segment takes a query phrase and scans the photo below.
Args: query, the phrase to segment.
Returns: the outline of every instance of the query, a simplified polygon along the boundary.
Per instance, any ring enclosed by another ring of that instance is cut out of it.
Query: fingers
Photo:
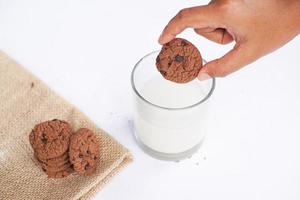
[[[197,28],[199,29],[195,29],[195,32],[200,35],[201,35],[210,40],[217,43],[222,44],[227,44],[233,41],[233,37],[225,30],[227,29],[219,28],[215,29],[211,28]]]
[[[223,77],[228,75],[238,70],[244,66],[256,60],[256,57],[252,47],[250,45],[244,44],[240,44],[242,45],[238,45],[222,57],[218,59],[212,61],[203,66],[198,76],[199,80],[203,80],[207,79],[208,75],[211,77]]]
[[[164,44],[168,42],[174,38],[180,33],[184,30],[189,27],[194,28],[203,28],[207,26],[208,24],[215,23],[217,20],[218,16],[217,14],[213,12],[213,8],[211,6],[207,5],[205,6],[201,6],[183,9],[169,22],[163,31],[159,39],[159,44]]]

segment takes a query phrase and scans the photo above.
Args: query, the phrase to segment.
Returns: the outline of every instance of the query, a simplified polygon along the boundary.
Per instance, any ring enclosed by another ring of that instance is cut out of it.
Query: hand
[[[193,28],[195,32],[211,40],[220,44],[226,44],[235,41],[236,43],[233,49],[220,58],[207,63],[200,71],[198,78],[201,80],[207,79],[209,77],[223,77],[238,70],[248,64],[282,46],[300,33],[300,0],[295,0],[213,0],[207,5],[183,9],[170,21],[163,31],[159,39],[159,44],[164,44],[170,41],[180,33],[187,28]]]

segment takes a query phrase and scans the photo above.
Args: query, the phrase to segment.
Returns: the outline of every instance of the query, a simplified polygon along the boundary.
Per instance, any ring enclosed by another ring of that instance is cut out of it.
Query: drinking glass
[[[200,81],[196,79],[188,83],[180,84],[166,80],[158,71],[155,64],[159,50],[145,55],[135,66],[131,75],[131,80],[134,97],[134,135],[139,146],[148,154],[155,158],[163,160],[176,161],[189,157],[199,149],[204,139],[206,133],[208,132],[207,121],[209,110],[209,101],[215,87],[215,78],[204,81]]]

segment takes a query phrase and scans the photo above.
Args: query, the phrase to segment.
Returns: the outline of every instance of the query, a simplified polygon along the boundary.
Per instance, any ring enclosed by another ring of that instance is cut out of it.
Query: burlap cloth
[[[64,199],[90,199],[100,188],[133,159],[127,149],[122,146],[106,133],[89,120],[88,118],[74,107],[53,92],[44,84],[14,61],[0,51],[0,155],[0,199],[53,199],[57,200]],[[36,162],[33,156],[33,151],[29,143],[28,135],[35,124],[53,118],[63,119],[69,122],[73,126],[75,130],[81,127],[86,127],[92,129],[99,136],[101,152],[99,169],[92,176],[86,177],[74,174],[62,179],[48,179]]]

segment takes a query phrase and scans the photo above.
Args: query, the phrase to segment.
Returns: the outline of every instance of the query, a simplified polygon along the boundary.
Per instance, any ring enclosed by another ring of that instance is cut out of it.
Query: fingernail
[[[207,73],[202,73],[204,72],[200,73],[198,76],[198,79],[201,81],[207,80],[211,78]]]

